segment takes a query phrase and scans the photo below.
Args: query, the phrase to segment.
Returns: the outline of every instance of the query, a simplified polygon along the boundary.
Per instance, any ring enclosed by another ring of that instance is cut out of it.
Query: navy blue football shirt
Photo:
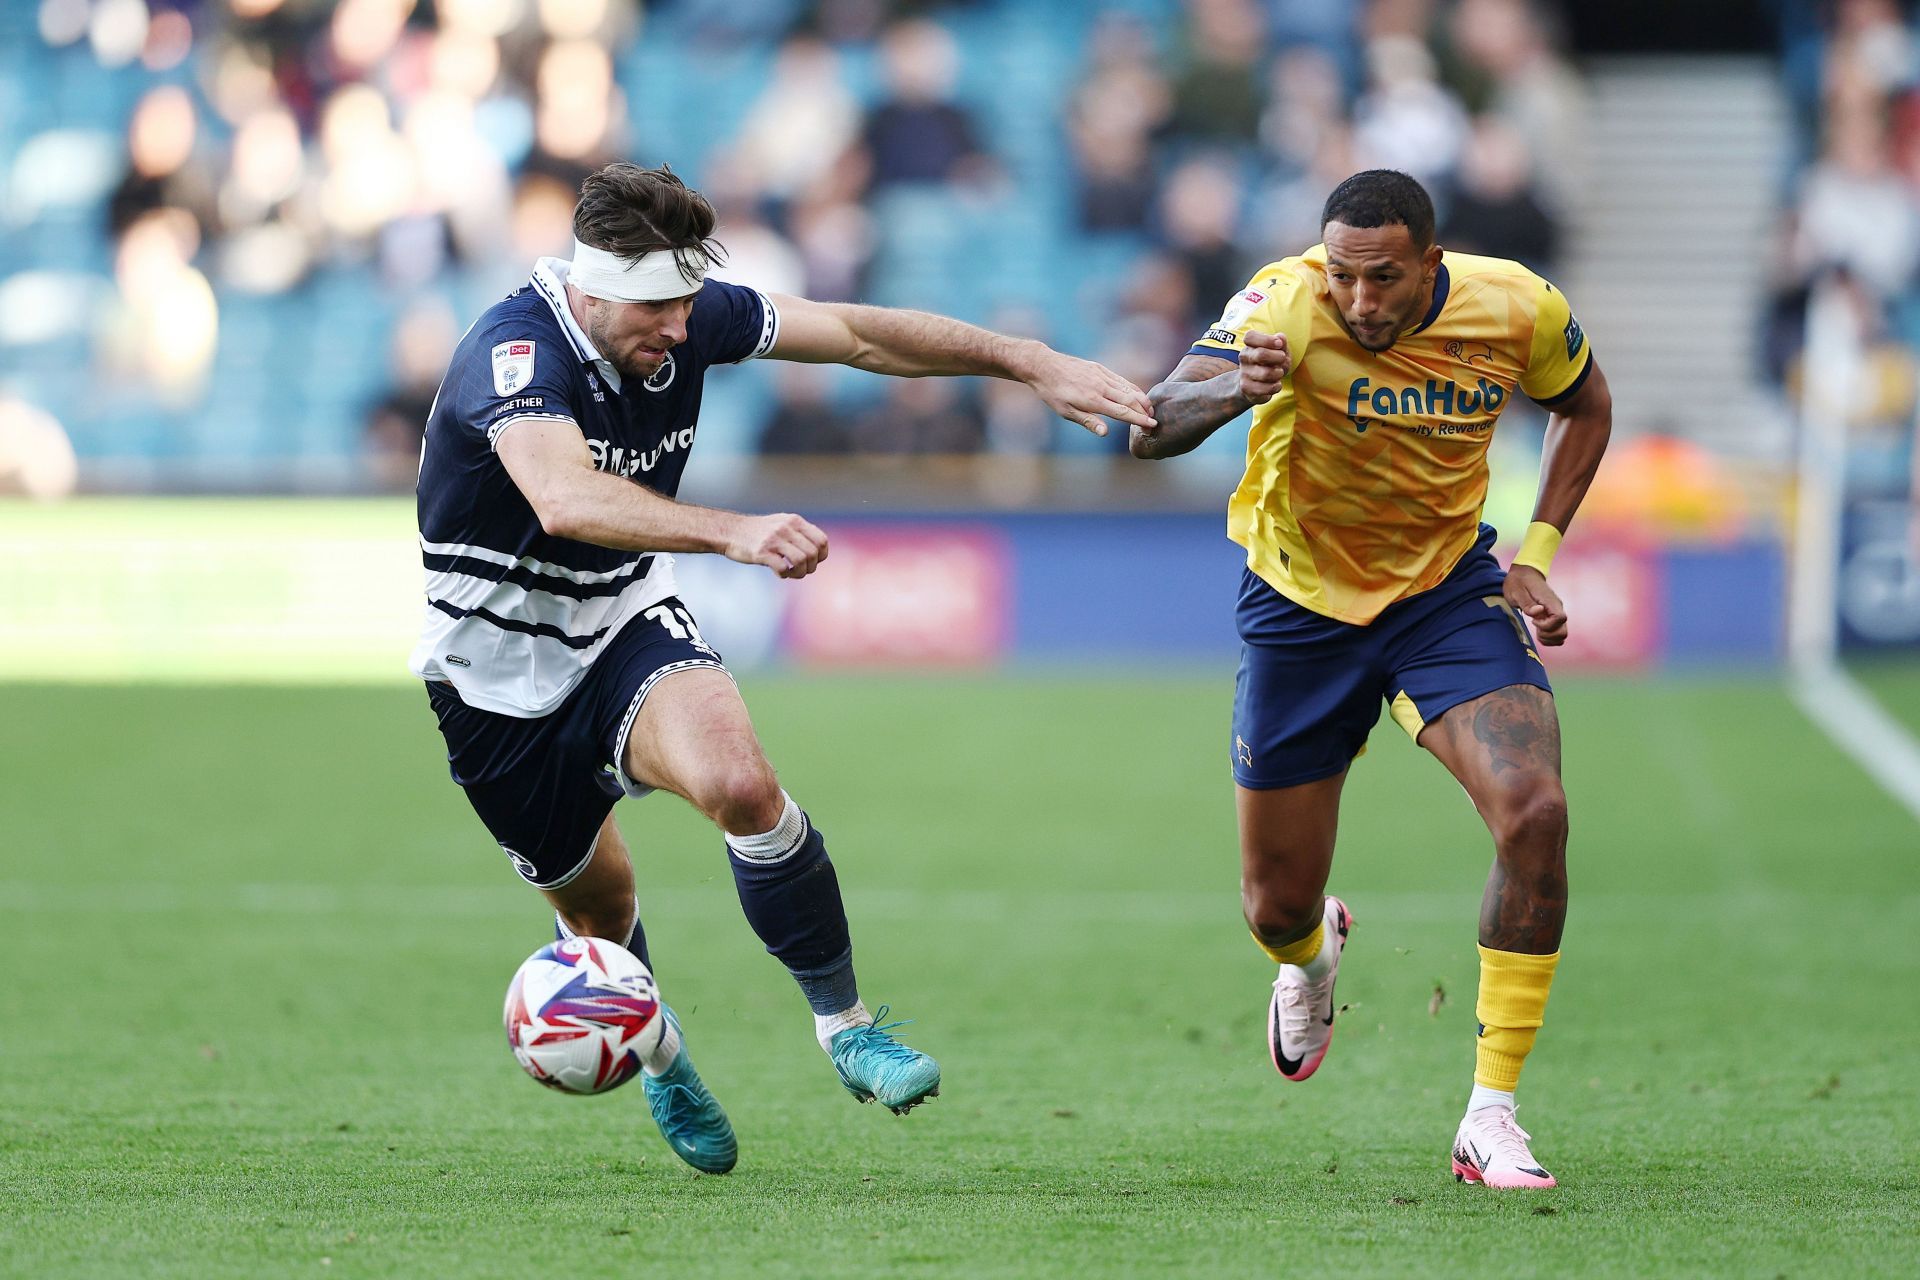
[[[427,601],[424,628],[409,667],[422,679],[450,681],[468,705],[526,718],[549,712],[576,685],[607,640],[637,613],[675,593],[671,556],[612,549],[549,535],[494,451],[502,432],[531,419],[576,423],[599,470],[619,474],[671,498],[676,495],[695,437],[706,369],[767,354],[778,336],[779,315],[767,296],[748,288],[709,279],[695,297],[686,340],[672,349],[659,371],[644,381],[622,378],[595,350],[568,310],[565,292],[567,261],[542,258],[529,282],[486,311],[460,341],[426,427],[417,493]]]

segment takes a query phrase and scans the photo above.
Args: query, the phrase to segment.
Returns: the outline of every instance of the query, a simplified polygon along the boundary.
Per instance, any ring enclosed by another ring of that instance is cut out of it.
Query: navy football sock
[[[645,931],[636,904],[635,920],[626,945],[627,950],[636,956],[652,972],[653,966],[648,949]]]
[[[850,934],[836,874],[821,835],[789,798],[781,823],[765,835],[727,838],[728,854],[744,914],[768,951],[789,968],[815,1014],[838,1014],[859,1001],[852,964]]]

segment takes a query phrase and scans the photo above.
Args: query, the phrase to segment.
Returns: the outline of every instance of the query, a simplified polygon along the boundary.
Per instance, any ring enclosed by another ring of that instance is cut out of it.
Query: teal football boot
[[[652,1116],[668,1144],[681,1159],[699,1171],[711,1174],[726,1174],[737,1162],[737,1140],[726,1114],[702,1082],[690,1059],[682,1034],[680,1047],[669,1069],[658,1076],[642,1072],[642,1082]],[[681,1024],[669,1008],[662,1006],[669,1023],[678,1032]]]
[[[940,1068],[933,1058],[898,1042],[886,1033],[908,1022],[882,1023],[890,1008],[881,1006],[873,1024],[843,1030],[831,1037],[829,1054],[844,1086],[862,1103],[876,1100],[895,1114],[901,1115],[939,1093]]]

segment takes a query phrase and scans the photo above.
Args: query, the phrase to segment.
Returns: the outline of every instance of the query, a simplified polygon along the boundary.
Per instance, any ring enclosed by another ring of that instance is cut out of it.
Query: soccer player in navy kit
[[[722,829],[742,908],[757,935],[795,977],[814,1013],[816,1035],[849,1092],[903,1113],[939,1091],[938,1064],[888,1035],[859,998],[838,882],[820,831],[778,784],[733,681],[676,593],[670,552],[714,553],[800,579],[828,558],[827,535],[796,513],[753,516],[676,502],[708,367],[759,357],[842,364],[899,376],[979,374],[1023,381],[1061,416],[1104,435],[1103,416],[1151,427],[1146,395],[1104,366],[927,313],[814,302],[703,279],[715,257],[713,208],[668,171],[618,163],[588,178],[575,214],[573,260],[541,259],[528,283],[488,310],[460,342],[429,417],[417,490],[427,588],[426,625],[411,662],[440,721],[453,777],[521,875],[551,900],[560,930],[619,941],[649,963],[628,850],[610,814],[619,797],[666,789],[685,798]],[[738,1147],[727,1117],[695,1073],[670,1010],[668,1032],[641,1076],[652,1112],[669,1144],[691,1166],[716,1174],[734,1167]]]

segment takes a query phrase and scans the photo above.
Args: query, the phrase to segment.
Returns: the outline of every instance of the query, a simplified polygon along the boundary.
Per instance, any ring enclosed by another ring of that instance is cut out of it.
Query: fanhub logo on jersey
[[[601,439],[589,439],[587,443],[596,469],[628,477],[655,469],[664,455],[689,450],[695,437],[696,426],[690,425],[667,435],[650,450],[628,449]]]
[[[1365,432],[1375,419],[1395,417],[1469,417],[1479,414],[1497,415],[1507,395],[1504,387],[1483,377],[1476,379],[1475,389],[1462,391],[1452,379],[1442,382],[1429,378],[1422,387],[1408,386],[1397,389],[1384,385],[1375,387],[1370,378],[1360,377],[1352,380],[1349,387],[1346,413],[1360,431]]]

